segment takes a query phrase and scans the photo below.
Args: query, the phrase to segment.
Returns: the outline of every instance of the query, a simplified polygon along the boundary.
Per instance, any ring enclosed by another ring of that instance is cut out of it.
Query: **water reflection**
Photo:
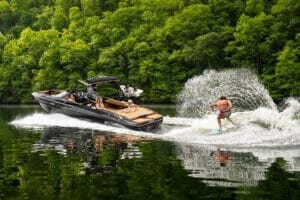
[[[227,164],[231,158],[231,152],[227,151],[220,150],[220,148],[218,148],[216,152],[211,152],[214,154],[216,161],[217,161],[221,164],[219,165],[223,167],[227,166]]]
[[[0,199],[128,199],[225,199],[274,199],[278,196],[282,199],[287,199],[291,196],[299,196],[299,173],[292,173],[288,170],[294,170],[299,168],[291,168],[288,162],[283,159],[261,159],[252,153],[246,152],[239,152],[224,148],[196,146],[156,140],[146,141],[146,138],[85,130],[52,127],[38,130],[39,134],[29,140],[29,132],[17,135],[13,138],[9,138],[10,134],[0,135],[0,176]]]
[[[234,187],[243,186],[257,186],[262,181],[266,179],[266,173],[272,164],[277,161],[276,156],[273,160],[272,158],[262,160],[255,156],[253,152],[244,152],[230,151],[225,148],[215,147],[196,146],[189,144],[182,144],[178,143],[176,150],[177,158],[182,160],[182,165],[188,172],[191,177],[203,179],[203,182],[210,186]],[[297,166],[295,166],[300,155],[293,158],[294,162],[286,162],[286,170],[293,171],[299,169],[299,161]],[[266,151],[272,152],[270,149]]]
[[[82,167],[79,174],[100,174],[113,172],[118,160],[123,159],[128,159],[141,158],[142,154],[137,145],[137,141],[146,140],[146,138],[136,136],[112,133],[108,132],[102,132],[90,130],[85,130],[73,128],[49,127],[42,129],[40,139],[32,145],[32,153],[36,153],[43,156],[47,151],[52,150],[64,156],[78,156],[82,158]]]
[[[142,141],[148,140],[147,138],[130,135],[72,128],[51,127],[47,127],[41,130],[40,138],[32,146],[32,152],[42,156],[48,153],[47,151],[52,150],[66,157],[79,157],[78,163],[82,163],[77,166],[78,174],[83,175],[97,175],[110,174],[115,172],[118,166],[117,165],[120,160],[131,159],[138,159],[143,158],[143,153],[140,149],[138,144]],[[273,159],[262,157],[263,153],[258,151],[252,152],[241,152],[219,147],[212,147],[195,145],[183,143],[174,143],[174,151],[177,159],[181,161],[183,169],[186,170],[189,176],[200,180],[208,186],[228,187],[251,186],[258,186],[260,182],[266,180],[266,173],[270,167],[276,161],[277,155]],[[294,159],[289,159],[285,156],[288,161],[286,169],[290,171],[299,171],[299,156],[292,154]]]

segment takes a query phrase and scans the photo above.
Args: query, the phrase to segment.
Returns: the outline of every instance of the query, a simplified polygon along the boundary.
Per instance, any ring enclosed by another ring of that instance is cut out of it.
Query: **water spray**
[[[221,71],[209,70],[205,71],[202,75],[193,77],[193,78],[187,81],[182,92],[178,96],[179,105],[178,108],[178,112],[180,116],[191,117],[201,117],[212,112],[209,107],[210,103],[217,101],[220,96],[225,96],[232,101],[234,107],[234,111],[245,111],[254,110],[260,107],[265,107],[273,109],[276,109],[276,105],[271,98],[268,92],[252,70],[245,68],[239,69],[232,69]]]

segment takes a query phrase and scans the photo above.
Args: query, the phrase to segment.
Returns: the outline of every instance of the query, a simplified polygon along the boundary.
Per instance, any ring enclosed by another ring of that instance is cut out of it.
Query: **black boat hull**
[[[88,106],[74,103],[70,102],[64,98],[48,96],[38,92],[31,93],[45,111],[53,113],[59,113],[74,117],[83,119],[87,119],[109,125],[128,128],[134,130],[141,131],[152,132],[160,128],[163,120],[162,118],[154,120],[141,124],[135,123],[121,116],[103,109],[95,109]]]

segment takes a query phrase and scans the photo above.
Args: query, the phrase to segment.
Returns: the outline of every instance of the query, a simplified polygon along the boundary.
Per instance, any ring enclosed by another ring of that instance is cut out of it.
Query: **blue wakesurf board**
[[[223,132],[219,129],[212,129],[210,133],[215,135],[220,134]]]

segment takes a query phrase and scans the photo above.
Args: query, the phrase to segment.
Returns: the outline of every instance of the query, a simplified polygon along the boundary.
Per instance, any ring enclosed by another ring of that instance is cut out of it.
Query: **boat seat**
[[[108,104],[109,104],[121,107],[124,108],[129,106],[125,103],[125,102],[112,99],[108,99],[104,101]]]
[[[140,118],[146,118],[146,116],[154,114],[155,113],[151,110],[139,107],[137,107],[133,109],[132,108],[118,109],[110,110],[117,114],[127,118],[127,119],[134,120]]]

